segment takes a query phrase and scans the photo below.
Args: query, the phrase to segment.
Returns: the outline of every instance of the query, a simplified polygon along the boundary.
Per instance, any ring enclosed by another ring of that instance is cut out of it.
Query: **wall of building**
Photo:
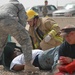
[[[60,27],[61,28],[65,26],[70,24],[74,24],[75,26],[75,17],[52,17],[58,24]],[[29,25],[26,25],[25,29],[26,28],[28,31],[29,29]]]
[[[75,17],[52,17],[58,24],[61,28],[65,26],[70,24],[74,24],[75,26]]]

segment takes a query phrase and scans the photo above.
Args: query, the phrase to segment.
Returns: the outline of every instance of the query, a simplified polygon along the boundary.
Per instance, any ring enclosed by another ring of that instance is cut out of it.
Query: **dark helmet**
[[[45,0],[45,2],[49,2],[46,0]]]
[[[20,2],[17,0],[9,0],[9,2]]]

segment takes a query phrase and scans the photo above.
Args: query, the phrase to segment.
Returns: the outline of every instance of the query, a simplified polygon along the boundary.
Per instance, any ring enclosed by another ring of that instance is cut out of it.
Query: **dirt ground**
[[[35,73],[30,74],[32,73],[30,73],[28,74],[23,71],[16,72],[12,71],[5,70],[3,66],[1,64],[0,67],[0,75],[55,75],[53,74],[57,72],[57,70],[56,70],[52,73],[49,71],[39,71]],[[64,74],[65,75],[75,75],[75,73],[73,74],[66,74],[68,73]]]
[[[5,70],[3,66],[1,64],[0,67],[0,75],[55,75],[49,71],[39,71],[35,73],[30,74],[32,73],[30,73],[28,74],[23,71],[16,72],[12,71]]]

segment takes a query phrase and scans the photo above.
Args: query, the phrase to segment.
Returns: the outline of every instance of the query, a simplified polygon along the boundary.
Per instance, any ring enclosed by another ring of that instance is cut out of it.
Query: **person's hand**
[[[48,35],[44,38],[45,42],[49,42],[51,40],[51,36],[49,35]]]
[[[68,57],[61,56],[59,59],[60,64],[65,64],[63,65],[68,64],[72,62],[72,58]]]
[[[63,65],[62,65],[58,67],[58,70],[61,72],[66,72],[65,66]]]

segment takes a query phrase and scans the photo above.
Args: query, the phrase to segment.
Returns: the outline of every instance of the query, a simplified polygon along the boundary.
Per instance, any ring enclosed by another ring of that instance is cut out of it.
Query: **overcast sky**
[[[19,0],[19,2],[21,2],[24,6],[25,8],[37,5],[44,5],[44,0]],[[66,4],[71,2],[75,2],[75,0],[48,0],[48,4],[52,4],[56,6],[64,6]],[[0,0],[0,5],[1,5],[9,1],[10,0]]]

